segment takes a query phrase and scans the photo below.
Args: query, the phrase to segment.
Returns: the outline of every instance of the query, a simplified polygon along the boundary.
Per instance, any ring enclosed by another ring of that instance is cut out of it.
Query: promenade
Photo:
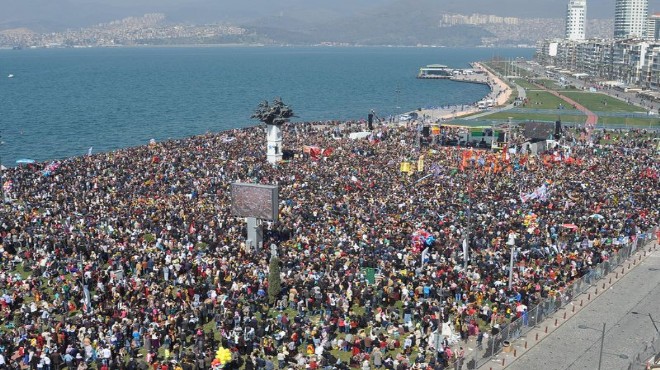
[[[660,275],[653,272],[660,270],[660,250],[657,240],[636,253],[630,260],[601,279],[585,293],[574,298],[572,302],[544,320],[525,336],[512,343],[513,351],[508,353],[501,353],[488,363],[479,368],[483,370],[492,370],[507,369],[520,370],[541,368],[551,370],[597,369],[600,358],[600,349],[603,324],[605,322],[605,336],[602,353],[602,369],[627,369],[638,353],[659,334],[649,318],[648,313],[659,315],[657,307],[660,307]]]
[[[512,89],[499,77],[491,72],[481,64],[476,62],[472,65],[474,69],[483,72],[467,75],[460,75],[452,77],[451,80],[460,82],[471,83],[478,83],[488,85],[491,90],[482,100],[492,100],[495,107],[503,107],[512,95]],[[432,122],[457,118],[476,113],[482,111],[474,105],[462,105],[460,106],[450,106],[446,108],[426,109],[422,109],[419,114]]]

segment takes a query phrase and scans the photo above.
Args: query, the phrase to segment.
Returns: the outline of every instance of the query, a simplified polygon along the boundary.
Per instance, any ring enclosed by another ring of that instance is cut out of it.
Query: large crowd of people
[[[368,138],[350,139],[348,133],[365,129],[362,123],[289,123],[283,128],[287,160],[272,166],[265,161],[264,128],[244,128],[58,161],[21,166],[4,172],[6,201],[0,214],[1,257],[0,288],[0,368],[61,369],[211,369],[219,347],[232,351],[225,368],[265,369],[332,368],[442,369],[465,356],[461,340],[479,338],[496,326],[520,316],[544,297],[562,294],[563,289],[636,236],[658,225],[658,161],[652,134],[646,132],[602,133],[591,138],[608,144],[587,144],[577,132],[567,134],[571,149],[555,148],[542,154],[498,153],[428,144],[419,148],[417,128],[379,125]],[[279,222],[264,224],[264,246],[251,247],[246,241],[246,221],[231,214],[230,183],[239,182],[279,185]],[[280,263],[281,290],[272,301],[269,296],[269,263],[274,243]],[[514,266],[512,289],[508,289],[508,262],[513,246],[522,249]],[[469,259],[464,266],[463,241],[467,237]],[[401,162],[412,163],[412,171],[402,172]],[[305,145],[327,149],[310,154]]]

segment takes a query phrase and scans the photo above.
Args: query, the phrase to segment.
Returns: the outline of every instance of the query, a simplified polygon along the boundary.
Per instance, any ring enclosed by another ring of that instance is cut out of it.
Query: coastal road
[[[598,369],[603,323],[605,323],[605,335],[602,356],[602,369],[627,369],[634,356],[643,350],[646,343],[650,341],[658,334],[648,314],[652,315],[655,320],[660,320],[660,266],[660,248],[641,261],[642,262],[576,314],[533,347],[520,356],[506,368],[515,370],[532,369],[555,369],[559,370],[590,369]]]
[[[510,104],[503,107],[484,111],[484,112],[467,117],[463,119],[471,120],[485,117],[486,116],[491,115],[495,113],[502,112],[514,108],[514,104]],[[526,90],[520,86],[516,84],[514,84],[518,92],[518,97],[521,97],[522,99],[526,98]]]

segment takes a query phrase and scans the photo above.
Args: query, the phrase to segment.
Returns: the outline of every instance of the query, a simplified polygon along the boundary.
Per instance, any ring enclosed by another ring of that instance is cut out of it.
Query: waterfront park
[[[605,88],[592,80],[582,80],[558,81],[536,71],[525,69],[529,64],[524,61],[493,60],[482,64],[492,72],[503,78],[512,90],[512,94],[508,102],[510,106],[505,109],[494,109],[492,114],[480,114],[479,121],[502,121],[525,122],[530,121],[553,122],[559,120],[564,124],[572,126],[582,126],[586,119],[585,113],[568,104],[561,96],[571,99],[595,114],[598,118],[597,128],[608,129],[643,128],[660,129],[660,102],[645,101],[645,107],[627,101],[631,99],[641,103],[639,98],[635,99],[634,94]],[[527,102],[512,106],[518,96],[518,88],[525,91]],[[460,118],[470,119],[469,115]]]
[[[183,370],[215,367],[255,369],[317,368],[423,368],[422,363],[437,369],[449,366],[475,368],[504,347],[501,330],[540,321],[539,305],[566,304],[566,291],[595,264],[617,257],[635,233],[647,233],[657,222],[657,165],[653,165],[648,135],[638,132],[622,140],[645,155],[606,145],[597,155],[578,134],[573,153],[554,153],[550,159],[506,152],[502,155],[454,147],[422,148],[419,131],[411,126],[381,124],[361,140],[345,135],[337,140],[324,125],[286,123],[294,113],[278,99],[271,105],[262,102],[254,116],[268,127],[268,164],[263,153],[264,129],[256,127],[63,160],[55,167],[40,163],[9,169],[19,201],[2,204],[7,215],[2,278],[6,285],[3,325],[10,359],[20,363],[28,352],[27,368],[35,364],[28,353],[35,347],[48,355],[44,343],[67,342],[59,336],[69,335],[83,361],[70,360],[56,368],[107,368],[113,358],[114,368]],[[505,107],[480,112],[478,120],[462,117],[455,122],[546,121],[582,127],[590,113],[598,116],[597,128],[658,128],[660,119],[647,110],[608,95],[518,71],[514,77],[494,61],[483,65],[507,81],[513,93]],[[274,246],[268,265],[269,250],[248,244],[241,219],[230,213],[229,183],[238,179],[270,184],[278,181],[280,220],[271,225],[263,246]],[[520,252],[519,277],[502,273]],[[366,132],[366,122],[351,122],[340,129]],[[58,181],[57,199],[51,198],[48,185],[50,181]],[[280,161],[286,148],[298,151],[292,160]],[[223,361],[211,366],[216,349]],[[474,256],[466,243],[474,234]],[[611,184],[605,176],[621,177]],[[618,160],[600,153],[616,153]],[[278,110],[281,120],[268,113]],[[583,235],[592,237],[583,247]]]

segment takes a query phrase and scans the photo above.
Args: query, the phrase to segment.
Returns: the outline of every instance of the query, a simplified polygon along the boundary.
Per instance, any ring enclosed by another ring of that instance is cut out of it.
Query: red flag
[[[501,157],[501,161],[506,162],[510,161],[509,160],[508,149],[507,145],[504,145],[502,149]]]
[[[318,160],[321,154],[321,149],[318,147],[310,147],[310,157],[314,160]]]

